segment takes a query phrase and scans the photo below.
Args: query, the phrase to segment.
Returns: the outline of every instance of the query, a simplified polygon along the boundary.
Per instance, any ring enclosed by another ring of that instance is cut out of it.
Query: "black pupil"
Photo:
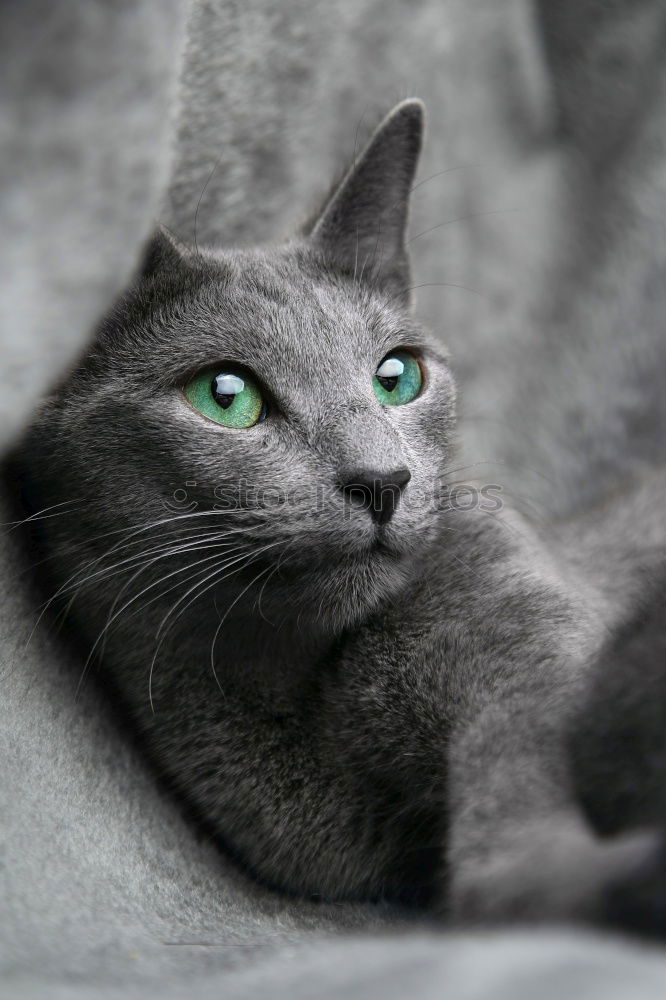
[[[381,385],[386,391],[391,392],[394,390],[398,382],[399,376],[384,377],[377,375],[376,377]]]
[[[221,376],[216,374],[211,383],[211,392],[217,404],[226,410],[233,402],[236,394],[220,393],[217,388],[218,380]]]

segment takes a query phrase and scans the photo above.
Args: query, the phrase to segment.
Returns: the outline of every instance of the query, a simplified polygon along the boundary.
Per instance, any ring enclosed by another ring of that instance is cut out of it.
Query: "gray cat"
[[[600,516],[585,537],[565,524],[551,549],[533,527],[504,508],[500,515],[479,491],[474,504],[459,503],[455,479],[455,387],[446,354],[412,317],[404,227],[422,136],[422,105],[408,100],[392,111],[306,232],[281,247],[240,251],[185,248],[161,230],[149,247],[142,275],[105,320],[87,357],[41,410],[17,459],[24,495],[35,512],[34,537],[67,621],[82,641],[86,673],[93,661],[125,705],[158,769],[235,855],[264,881],[297,892],[333,898],[388,898],[432,905],[460,920],[567,918],[603,921],[611,893],[659,855],[658,835],[638,833],[607,842],[596,839],[578,806],[564,743],[584,693],[589,665],[619,615],[616,593],[640,589],[634,565],[618,549],[611,588],[600,589],[580,569],[605,528]]]

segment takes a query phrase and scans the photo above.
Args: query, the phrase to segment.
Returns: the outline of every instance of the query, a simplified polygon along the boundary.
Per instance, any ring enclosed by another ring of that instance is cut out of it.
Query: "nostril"
[[[362,508],[371,507],[373,502],[373,491],[369,485],[356,481],[344,484],[342,488],[345,496],[349,501]]]
[[[392,482],[396,486],[401,489],[411,480],[411,474],[408,468],[403,468],[397,470],[391,474],[393,478]]]
[[[389,472],[362,469],[346,474],[342,489],[347,499],[361,507],[369,510],[375,520],[379,524],[387,523],[395,513],[402,490],[412,478],[408,468],[400,468]]]

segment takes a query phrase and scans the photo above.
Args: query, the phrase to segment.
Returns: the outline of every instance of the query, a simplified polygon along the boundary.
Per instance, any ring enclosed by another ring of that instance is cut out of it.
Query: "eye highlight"
[[[405,350],[398,350],[393,352],[384,359],[378,367],[373,378],[373,388],[376,398],[384,405],[401,405],[412,401],[419,393],[422,387],[423,378],[420,364],[414,355]]]
[[[267,406],[256,380],[246,369],[233,365],[220,364],[203,370],[192,377],[183,388],[183,394],[193,408],[205,417],[221,425],[233,428],[249,428],[266,418]]]

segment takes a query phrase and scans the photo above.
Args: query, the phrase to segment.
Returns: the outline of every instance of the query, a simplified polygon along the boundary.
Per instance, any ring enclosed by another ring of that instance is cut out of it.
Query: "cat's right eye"
[[[192,407],[205,417],[221,425],[236,429],[249,428],[265,419],[267,413],[267,404],[255,379],[246,369],[235,365],[219,364],[203,370],[192,377],[183,388],[183,394]]]
[[[410,402],[420,393],[423,382],[423,376],[420,364],[412,352],[407,350],[396,350],[385,357],[377,369],[373,381],[373,387],[375,395],[381,404],[390,406],[401,405]]]

